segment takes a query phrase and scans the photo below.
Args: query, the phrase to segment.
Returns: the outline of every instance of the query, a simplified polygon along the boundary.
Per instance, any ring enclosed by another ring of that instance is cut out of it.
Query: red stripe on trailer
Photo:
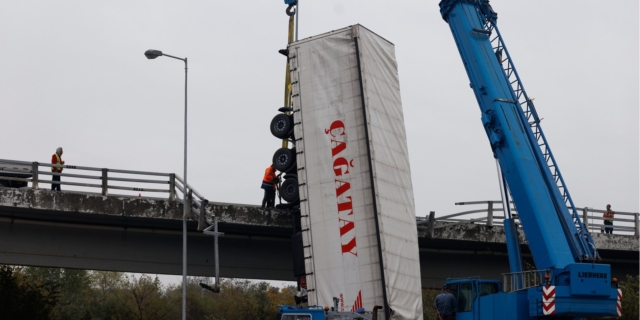
[[[353,312],[355,312],[357,309],[362,308],[362,300],[361,289],[358,293],[357,297],[351,310]]]
[[[542,296],[543,300],[542,309],[543,315],[547,316],[548,315],[554,315],[555,313],[555,300],[556,290],[555,286],[544,286],[542,291]]]

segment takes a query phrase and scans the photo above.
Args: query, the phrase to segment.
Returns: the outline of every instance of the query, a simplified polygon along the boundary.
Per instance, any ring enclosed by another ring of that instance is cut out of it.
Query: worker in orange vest
[[[54,165],[64,165],[65,161],[62,160],[61,157],[63,153],[63,149],[62,147],[58,147],[52,157],[51,163]],[[62,178],[58,175],[53,175],[52,178],[51,190],[54,191],[61,191],[60,184],[54,183],[52,182],[58,181],[58,183],[61,179]],[[54,173],[61,173],[63,169],[62,168],[52,167],[51,170]]]
[[[273,208],[274,206],[275,200],[276,184],[278,181],[276,174],[276,170],[273,165],[270,165],[265,171],[263,179],[261,188],[264,189],[264,196],[262,202],[261,209],[269,208]]]
[[[613,230],[613,220],[615,212],[611,210],[611,205],[607,203],[606,210],[603,215],[605,227],[605,233],[610,234],[612,234]]]

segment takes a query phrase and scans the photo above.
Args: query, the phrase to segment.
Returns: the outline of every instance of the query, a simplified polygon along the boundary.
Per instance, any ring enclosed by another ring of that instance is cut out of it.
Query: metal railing
[[[23,182],[26,188],[39,189],[40,184],[58,184],[89,189],[94,188],[99,189],[101,195],[106,196],[110,195],[135,197],[135,193],[167,193],[166,199],[184,204],[186,198],[188,204],[187,214],[194,213],[199,217],[201,228],[206,228],[206,218],[205,209],[209,201],[192,187],[188,184],[189,194],[185,197],[183,178],[173,173],[164,173],[67,165],[54,165],[45,163],[0,159],[0,182],[5,181]],[[420,229],[429,228],[429,234],[433,235],[433,230],[463,224],[479,224],[488,226],[503,225],[504,215],[495,215],[503,212],[501,200],[485,201],[459,202],[455,205],[486,205],[486,207],[452,214],[436,218],[433,210],[426,218],[417,218],[417,224]],[[633,235],[639,239],[640,222],[638,213],[615,211],[615,218],[606,220],[614,220],[614,233]],[[582,211],[582,222],[590,232],[602,231],[604,226],[602,214],[605,210],[584,207]],[[75,172],[99,172],[98,175],[67,173],[60,173],[49,171],[51,167],[61,168]],[[69,178],[76,181],[54,181],[50,179],[43,179],[43,176],[57,176]],[[515,207],[511,208],[514,219],[518,220],[517,211]],[[111,194],[115,190],[127,192],[134,194]],[[435,221],[447,223],[435,225]],[[158,198],[156,197],[139,196],[143,198]],[[109,182],[119,182],[123,184],[113,184]],[[158,178],[149,180],[149,176]]]
[[[527,289],[529,288],[543,285],[545,282],[545,275],[549,274],[550,270],[529,270],[520,272],[506,273],[502,274],[503,276],[503,292],[512,292]]]
[[[142,196],[142,193],[165,193],[167,197],[160,197],[172,201],[177,201],[183,204],[187,203],[187,218],[191,212],[196,214],[200,221],[199,229],[206,229],[206,207],[208,200],[188,184],[188,194],[185,195],[184,179],[173,173],[165,173],[79,166],[73,165],[56,165],[45,163],[0,159],[0,182],[7,181],[22,182],[23,188],[39,189],[41,184],[56,184],[79,187],[69,191],[79,192],[86,192],[83,190],[99,189],[102,196],[122,196],[135,197],[137,192],[139,198],[148,198],[157,199],[158,197]],[[53,172],[48,168],[62,168],[75,173],[65,173]],[[53,181],[52,176],[68,177],[72,181]],[[115,190],[128,192],[133,194],[111,194]],[[49,179],[42,179],[45,175]],[[151,179],[147,177],[157,177]]]
[[[439,217],[436,218],[433,210],[426,218],[417,218],[417,223],[420,228],[425,228],[429,229],[429,233],[433,235],[433,230],[440,228],[444,228],[464,224],[477,224],[489,226],[502,225],[505,218],[504,214],[496,215],[496,213],[503,213],[502,201],[498,200],[491,201],[458,202],[456,205],[485,205],[485,208],[470,210]],[[637,240],[640,235],[639,231],[640,227],[639,213],[618,211],[615,211],[615,217],[606,219],[614,221],[614,232],[618,234],[634,235]],[[581,219],[586,229],[592,232],[603,232],[605,225],[602,215],[606,210],[585,207],[581,209],[582,213]],[[512,207],[513,218],[518,222],[518,217],[516,208]],[[435,225],[436,220],[438,222],[446,222],[446,224]]]

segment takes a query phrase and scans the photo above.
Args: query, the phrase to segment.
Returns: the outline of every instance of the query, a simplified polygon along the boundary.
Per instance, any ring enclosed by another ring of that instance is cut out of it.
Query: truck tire
[[[292,166],[295,166],[296,162],[296,156],[295,149],[281,148],[275,152],[272,161],[275,169],[281,172],[286,172],[291,169]]]
[[[290,203],[297,201],[299,197],[298,190],[298,180],[295,178],[290,178],[285,180],[282,184],[280,188],[280,194],[283,200],[284,200]]]
[[[293,126],[293,120],[291,116],[284,114],[278,114],[272,119],[270,127],[271,133],[277,138],[283,139],[287,139],[291,134]]]

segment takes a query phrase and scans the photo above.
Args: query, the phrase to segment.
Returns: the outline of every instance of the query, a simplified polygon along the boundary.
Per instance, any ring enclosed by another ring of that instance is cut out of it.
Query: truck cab
[[[502,284],[497,280],[492,280],[476,278],[472,278],[456,279],[447,279],[445,284],[449,286],[450,293],[454,295],[457,303],[456,312],[456,320],[462,320],[479,319],[483,307],[493,304],[492,300],[502,293]]]
[[[301,307],[285,306],[280,306],[279,309],[278,320],[318,320],[325,319],[324,314],[324,309],[320,307],[312,308],[314,307],[309,307],[305,308]]]

